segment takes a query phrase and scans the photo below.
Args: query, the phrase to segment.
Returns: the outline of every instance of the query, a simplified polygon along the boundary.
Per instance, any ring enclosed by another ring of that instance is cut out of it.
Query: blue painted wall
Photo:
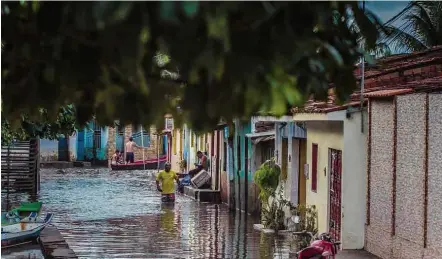
[[[235,124],[234,151],[233,149],[234,157],[234,170],[235,194],[240,194],[236,197],[236,207],[242,210],[246,210],[247,191],[248,187],[249,179],[251,179],[250,166],[250,159],[252,150],[251,141],[245,136],[247,133],[251,133],[251,122],[243,123],[237,121]],[[248,161],[248,169],[245,173],[245,164],[247,159]],[[245,145],[246,143],[248,147],[248,151],[246,154]],[[238,161],[240,158],[240,168],[238,168]],[[240,149],[238,154],[238,144]]]
[[[94,157],[93,147],[94,135],[94,122],[89,122],[87,127],[84,128],[84,154],[85,160],[92,160]],[[101,128],[101,146],[97,147],[96,148],[96,159],[99,160],[107,160],[107,155],[108,133],[108,127],[103,127],[105,128]]]
[[[142,134],[141,130],[137,131],[132,134],[133,140],[138,146],[149,147],[150,147],[150,137],[149,133],[145,130],[143,128],[143,133],[145,134]],[[121,142],[121,138],[124,138],[124,136],[120,136],[116,135],[116,140],[120,141],[120,143],[122,143],[124,142]],[[120,144],[121,148],[124,148],[125,147],[121,144]]]
[[[77,130],[77,141],[76,145],[77,147],[77,160],[82,161],[83,161],[85,157],[84,146],[84,141],[85,135],[84,130]]]

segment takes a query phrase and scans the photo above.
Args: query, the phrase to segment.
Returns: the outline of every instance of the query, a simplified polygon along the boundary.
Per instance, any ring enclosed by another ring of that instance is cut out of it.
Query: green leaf
[[[186,15],[191,18],[192,18],[198,13],[199,7],[199,2],[195,1],[186,1],[182,3],[182,6]]]
[[[335,61],[337,66],[342,66],[344,63],[343,59],[341,55],[337,49],[331,45],[327,43],[324,43],[323,45],[327,50],[329,54],[334,60]]]

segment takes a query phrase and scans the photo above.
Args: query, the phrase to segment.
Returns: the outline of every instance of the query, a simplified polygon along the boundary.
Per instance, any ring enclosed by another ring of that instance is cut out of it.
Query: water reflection
[[[54,223],[60,230],[71,247],[80,258],[288,258],[289,243],[262,234],[253,229],[253,224],[258,221],[240,213],[231,214],[226,206],[206,203],[198,203],[186,197],[178,195],[175,204],[162,204],[154,182],[154,172],[137,171],[121,172],[110,172],[106,169],[64,170],[63,174],[54,170],[45,169],[42,173],[42,181],[40,197],[44,204],[44,210],[56,213]]]

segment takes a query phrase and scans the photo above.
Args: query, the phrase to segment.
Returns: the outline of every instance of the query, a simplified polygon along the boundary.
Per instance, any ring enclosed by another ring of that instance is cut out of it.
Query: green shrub
[[[279,183],[279,179],[281,172],[280,167],[275,163],[275,159],[273,157],[272,159],[265,161],[258,169],[255,173],[254,177],[254,181],[258,186],[260,190],[259,198],[263,204],[268,204],[268,198],[275,192],[277,187]]]

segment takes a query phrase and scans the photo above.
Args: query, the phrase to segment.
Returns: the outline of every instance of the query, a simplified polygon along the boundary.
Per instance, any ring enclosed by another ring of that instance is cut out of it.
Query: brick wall
[[[158,139],[156,134],[156,130],[153,126],[150,129],[150,146],[146,149],[144,149],[144,159],[157,158]],[[108,154],[110,158],[114,153],[116,148],[115,141],[115,137],[116,131],[114,127],[109,127],[108,150]],[[126,143],[127,142],[129,137],[134,133],[133,130],[132,126],[126,126],[124,130],[125,142]],[[142,160],[143,158],[143,149],[137,148],[134,149],[135,160]],[[160,152],[162,149],[162,147],[160,147]]]

